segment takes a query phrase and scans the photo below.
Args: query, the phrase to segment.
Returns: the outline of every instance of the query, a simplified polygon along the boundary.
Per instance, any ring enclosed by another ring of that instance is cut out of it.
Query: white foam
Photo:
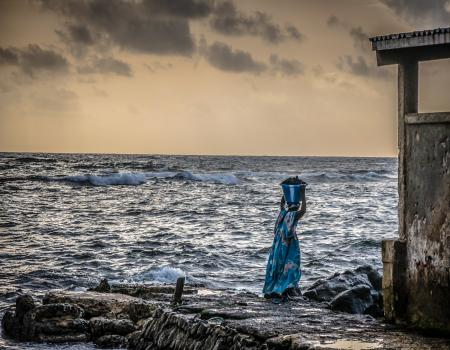
[[[164,266],[156,270],[152,270],[143,272],[133,276],[130,280],[134,282],[140,282],[144,283],[146,282],[169,283],[175,283],[179,277],[186,277],[186,273],[182,269],[168,266]]]
[[[95,186],[121,185],[139,185],[145,183],[146,181],[145,175],[141,173],[114,173],[116,174],[104,175],[95,175],[87,174],[89,175],[69,176],[58,178],[61,180],[73,182],[84,183],[89,183]]]
[[[178,179],[182,180],[204,182],[231,185],[239,184],[238,178],[233,173],[195,173],[187,171],[161,171],[159,172],[133,173],[115,173],[104,175],[96,175],[92,174],[57,177],[45,177],[45,180],[50,181],[64,181],[85,184],[90,184],[96,186],[121,185],[139,185],[145,183],[151,179]]]
[[[195,173],[187,171],[181,171],[177,172],[169,171],[165,171],[161,172],[154,172],[146,173],[147,178],[161,178],[189,180],[194,181],[214,183],[218,183],[228,185],[234,185],[239,183],[238,178],[234,174],[230,173]]]

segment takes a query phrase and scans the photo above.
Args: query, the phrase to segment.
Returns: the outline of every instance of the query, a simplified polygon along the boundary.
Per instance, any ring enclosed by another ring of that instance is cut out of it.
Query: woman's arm
[[[296,218],[297,220],[303,217],[306,212],[306,205],[305,186],[303,186],[301,190],[301,206],[297,213]]]

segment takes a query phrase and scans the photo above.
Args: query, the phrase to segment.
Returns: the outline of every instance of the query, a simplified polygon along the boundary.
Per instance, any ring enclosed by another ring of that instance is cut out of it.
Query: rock
[[[356,314],[363,314],[367,308],[373,304],[373,300],[371,296],[370,289],[367,285],[359,285],[349,290],[342,292],[335,297],[330,303],[330,307],[332,310],[339,311]]]
[[[35,341],[62,342],[73,341],[70,339],[77,339],[76,341],[83,339],[89,339],[88,335],[89,329],[87,321],[81,318],[83,314],[83,310],[76,305],[68,304],[58,304],[36,305],[32,297],[28,295],[18,296],[16,300],[15,312],[8,310],[2,320],[2,325],[6,334],[18,340]]]
[[[37,321],[44,321],[50,318],[57,318],[61,317],[68,318],[81,318],[83,315],[83,309],[76,305],[67,303],[55,303],[53,304],[48,304],[36,307],[34,319]]]
[[[94,342],[97,347],[102,348],[127,348],[127,340],[124,336],[118,335],[104,335],[104,336],[97,338]]]
[[[19,321],[20,322],[21,322],[25,314],[36,307],[33,299],[31,295],[26,294],[18,297],[17,296],[16,302],[15,317],[17,317]]]
[[[346,271],[340,274],[338,273],[326,279],[318,280],[302,294],[306,298],[323,302],[328,302],[331,309],[337,311],[362,314],[369,314],[376,317],[382,315],[381,275],[372,267],[366,265],[358,268],[352,271]]]
[[[43,304],[56,303],[68,303],[76,305],[84,310],[84,318],[89,319],[93,317],[122,318],[130,319],[134,322],[150,317],[156,307],[153,303],[148,302],[144,300],[126,295],[118,294],[90,292],[59,292],[55,293],[49,293],[44,297]]]
[[[20,325],[17,318],[15,318],[14,312],[11,310],[7,310],[4,315],[1,322],[1,325],[4,330],[6,334],[15,339],[20,339]]]
[[[135,331],[136,327],[132,321],[128,319],[118,319],[120,320],[113,319],[109,319],[102,317],[95,317],[90,319],[89,323],[92,336],[95,338],[105,335],[120,335],[124,336]]]
[[[98,292],[107,293],[111,291],[111,288],[109,284],[107,279],[105,278],[106,279],[102,279],[97,287],[87,289],[89,290],[87,291],[93,291]]]
[[[380,291],[382,288],[382,275],[375,269],[369,265],[365,265],[360,267],[359,267],[354,271],[357,273],[365,273],[367,276],[371,284],[375,290]]]

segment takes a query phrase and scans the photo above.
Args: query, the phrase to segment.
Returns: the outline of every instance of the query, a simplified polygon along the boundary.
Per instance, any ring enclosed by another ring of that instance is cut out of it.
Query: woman
[[[281,209],[275,224],[274,234],[274,238],[267,265],[265,281],[263,291],[265,298],[273,298],[274,302],[286,301],[289,296],[297,296],[298,284],[301,276],[300,263],[300,250],[298,238],[296,232],[296,227],[299,220],[306,212],[305,183],[297,178],[289,178],[282,183],[297,181],[301,185],[301,207],[298,203],[287,206],[284,194],[282,197],[280,205]]]

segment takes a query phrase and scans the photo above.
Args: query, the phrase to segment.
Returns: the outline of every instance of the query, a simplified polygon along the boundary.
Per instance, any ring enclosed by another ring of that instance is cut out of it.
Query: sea
[[[0,317],[19,294],[30,293],[38,299],[49,290],[84,290],[97,284],[102,277],[113,283],[132,283],[155,284],[174,283],[179,276],[186,276],[186,283],[212,289],[246,290],[260,294],[264,282],[265,266],[273,238],[274,224],[279,210],[282,191],[279,183],[289,176],[297,175],[309,184],[306,189],[307,212],[297,227],[302,256],[302,271],[301,288],[306,288],[315,280],[367,264],[381,270],[381,240],[397,236],[397,158],[225,156],[0,153]],[[58,345],[17,343],[0,335],[0,349],[93,349],[92,344]]]

